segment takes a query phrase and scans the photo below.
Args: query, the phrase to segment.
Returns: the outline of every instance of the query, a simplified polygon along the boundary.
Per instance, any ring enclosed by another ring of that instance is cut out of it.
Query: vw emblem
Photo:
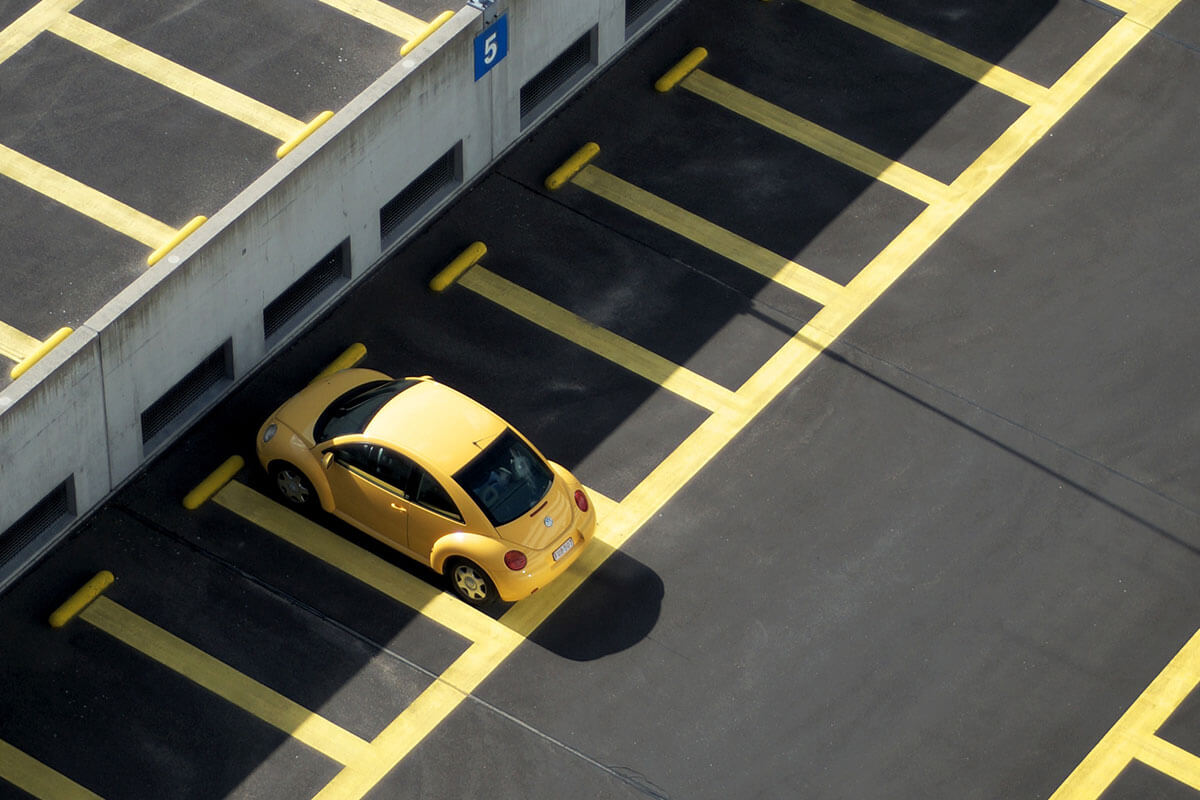
[[[549,528],[553,526],[554,520],[550,516],[546,516],[543,520],[545,527]]]

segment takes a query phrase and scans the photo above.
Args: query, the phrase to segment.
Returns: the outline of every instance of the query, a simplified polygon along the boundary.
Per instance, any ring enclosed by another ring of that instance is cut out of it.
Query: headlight
[[[265,429],[262,436],[263,443],[269,442],[274,436],[277,430],[277,427],[275,423],[270,423]]]

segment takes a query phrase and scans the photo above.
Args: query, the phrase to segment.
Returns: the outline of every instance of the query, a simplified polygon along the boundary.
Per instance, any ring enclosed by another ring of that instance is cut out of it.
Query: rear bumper
[[[590,509],[581,525],[570,534],[575,543],[572,548],[555,562],[552,553],[566,541],[565,536],[551,548],[531,555],[525,569],[517,572],[502,567],[503,574],[491,576],[501,599],[507,602],[514,602],[527,598],[567,571],[590,543],[595,531],[595,511]]]

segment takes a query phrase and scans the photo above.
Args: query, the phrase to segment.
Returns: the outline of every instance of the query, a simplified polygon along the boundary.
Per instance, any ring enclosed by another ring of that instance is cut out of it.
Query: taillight
[[[507,567],[512,570],[517,571],[524,569],[527,563],[526,557],[522,552],[515,550],[511,550],[504,554],[504,561]]]
[[[574,499],[577,506],[582,512],[587,512],[589,508],[589,504],[585,493],[581,490],[576,490],[574,494]]]

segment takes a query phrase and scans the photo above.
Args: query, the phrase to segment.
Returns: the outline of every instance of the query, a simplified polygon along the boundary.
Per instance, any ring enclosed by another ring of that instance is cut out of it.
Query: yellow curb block
[[[702,47],[697,47],[690,52],[679,62],[655,82],[654,87],[660,93],[668,92],[694,70],[698,67],[708,54],[706,49]]]
[[[49,618],[49,625],[54,628],[60,628],[81,612],[115,580],[113,573],[105,570],[99,572],[86,583],[51,614]]]
[[[355,343],[350,346],[332,362],[314,377],[312,382],[320,380],[345,369],[351,368],[363,360],[367,353],[366,347],[361,343]]]
[[[168,253],[194,232],[203,224],[207,221],[207,217],[202,215],[198,215],[191,220],[181,229],[166,243],[151,253],[147,260],[147,265],[153,266]]]
[[[67,338],[74,330],[69,327],[62,327],[44,341],[32,352],[10,370],[10,378],[14,381],[44,357],[55,347]]]
[[[189,510],[194,510],[204,503],[233,478],[244,465],[244,459],[240,456],[234,455],[227,460],[185,496],[182,502],[184,507]]]
[[[283,144],[277,149],[276,154],[277,159],[281,159],[297,147],[321,126],[334,116],[334,111],[327,110],[322,112],[310,122],[295,136]]]
[[[461,277],[468,269],[476,264],[486,253],[487,249],[484,243],[477,241],[470,245],[435,276],[429,283],[429,287],[433,292],[441,293]]]
[[[544,185],[551,191],[556,190],[568,181],[588,164],[599,152],[599,145],[594,142],[588,142],[545,179]]]
[[[402,57],[407,55],[422,42],[431,35],[446,22],[453,17],[455,12],[447,10],[438,15],[434,20],[430,22],[422,32],[416,37],[402,45],[399,53]]]

